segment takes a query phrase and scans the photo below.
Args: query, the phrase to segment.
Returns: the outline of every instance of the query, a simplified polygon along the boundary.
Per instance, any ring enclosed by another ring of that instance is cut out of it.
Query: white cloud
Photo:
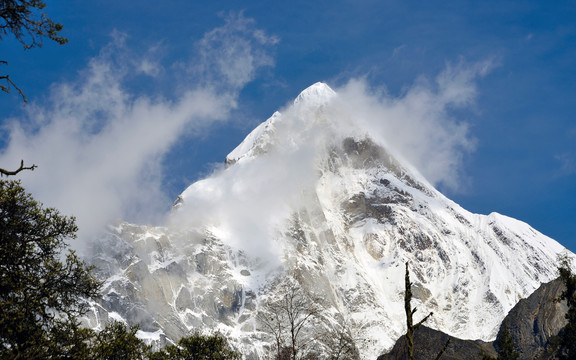
[[[241,12],[239,15],[229,15],[225,17],[225,25],[208,32],[198,44],[198,52],[202,60],[192,65],[189,69],[193,74],[197,74],[205,81],[214,83],[214,73],[219,77],[218,83],[223,82],[224,86],[239,88],[244,86],[246,82],[253,78],[256,70],[262,66],[274,66],[274,60],[265,49],[269,46],[274,45],[279,41],[277,37],[268,35],[262,30],[255,28],[255,20],[244,17]]]
[[[210,176],[193,184],[183,193],[184,206],[170,216],[169,226],[186,229],[206,227],[231,247],[242,251],[252,257],[265,260],[267,270],[278,266],[283,246],[275,240],[279,238],[277,231],[281,225],[285,225],[294,210],[304,205],[306,199],[304,190],[309,190],[313,185],[317,175],[317,156],[324,148],[321,143],[325,140],[323,136],[318,136],[320,129],[307,128],[310,131],[301,131],[305,128],[300,121],[304,121],[296,109],[290,108],[283,111],[282,122],[277,124],[277,134],[274,138],[274,147],[254,160],[248,159],[237,165],[218,169]],[[312,127],[326,128],[324,124],[311,124]]]
[[[420,81],[401,96],[394,97],[382,91],[374,90],[363,79],[354,79],[335,91],[339,94],[318,111],[316,106],[293,105],[281,110],[281,118],[274,123],[270,146],[265,154],[260,154],[254,158],[244,158],[237,164],[225,169],[218,169],[211,176],[192,185],[183,193],[184,205],[171,216],[170,225],[197,228],[207,227],[229,245],[254,257],[265,259],[272,266],[279,264],[282,245],[274,240],[280,238],[277,232],[293,213],[316,198],[306,194],[313,194],[319,174],[324,170],[318,168],[327,155],[327,146],[340,144],[342,139],[349,136],[360,137],[368,136],[385,147],[393,154],[409,162],[420,171],[431,183],[457,188],[461,179],[462,154],[473,150],[475,141],[470,136],[467,124],[450,117],[452,108],[472,105],[476,94],[474,79],[486,73],[488,64],[461,65],[449,67],[432,82]]]
[[[137,60],[126,45],[127,36],[114,31],[113,41],[100,52],[74,82],[53,85],[47,103],[30,105],[24,117],[14,119],[6,126],[11,137],[0,155],[0,164],[18,164],[21,159],[37,164],[38,168],[33,172],[20,173],[24,186],[41,202],[59,209],[65,214],[76,216],[82,238],[90,236],[107,222],[119,218],[142,222],[154,221],[170,202],[161,189],[163,157],[177,140],[185,134],[199,135],[213,122],[227,120],[229,111],[235,107],[238,92],[248,82],[253,79],[258,68],[273,65],[264,48],[269,44],[262,42],[263,32],[256,32],[250,19],[230,16],[224,26],[209,32],[199,42],[200,53],[194,65],[206,69],[193,85],[187,84],[176,97],[166,98],[160,95],[137,95],[124,86],[124,80],[141,72],[156,76],[162,69],[160,64],[144,59]],[[200,63],[217,59],[223,52],[234,61],[242,74],[236,78],[223,63],[218,66]],[[235,46],[229,47],[231,40]]]
[[[452,190],[458,190],[462,182],[462,161],[465,154],[474,150],[476,142],[469,132],[469,123],[451,117],[451,109],[473,106],[476,95],[475,79],[485,75],[492,65],[491,61],[467,65],[461,62],[456,66],[447,65],[446,69],[432,82],[421,78],[401,96],[394,97],[381,90],[371,88],[364,79],[353,79],[336,91],[346,103],[349,113],[354,114],[359,126],[377,140],[408,161],[415,167],[433,184],[446,187]]]

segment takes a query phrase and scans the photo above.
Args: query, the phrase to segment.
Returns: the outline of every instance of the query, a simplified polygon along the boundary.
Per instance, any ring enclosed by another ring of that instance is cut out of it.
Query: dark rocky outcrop
[[[435,330],[422,326],[414,333],[414,342],[415,346],[414,353],[416,359],[435,359],[438,354],[448,339],[451,338],[451,343],[441,358],[443,360],[470,360],[481,359],[481,351],[494,356],[496,353],[492,346],[492,343],[488,343],[480,341],[464,340],[452,337],[440,331]],[[397,342],[392,351],[379,357],[378,360],[394,360],[407,359],[406,348],[406,341],[403,335]]]
[[[509,312],[504,321],[507,325],[520,354],[520,360],[526,360],[555,359],[551,354],[551,347],[555,337],[566,324],[565,314],[567,310],[565,303],[558,303],[553,300],[559,297],[563,289],[563,283],[558,279],[543,285],[527,298],[522,300]],[[468,360],[482,359],[482,352],[493,356],[497,353],[493,343],[487,343],[480,341],[464,340],[452,337],[442,332],[425,327],[421,327],[415,334],[415,356],[417,360],[424,359],[434,359],[448,339],[451,338],[451,343],[441,360],[470,359]],[[393,349],[388,353],[380,356],[377,360],[398,360],[406,358],[405,348],[406,348],[404,335],[397,342]]]
[[[557,302],[553,300],[559,297],[564,288],[563,283],[558,279],[543,285],[530,296],[520,301],[509,313],[505,319],[507,325],[521,355],[520,359],[540,359],[545,358],[550,346],[550,342],[560,331],[566,324],[565,316],[567,309],[565,302]]]

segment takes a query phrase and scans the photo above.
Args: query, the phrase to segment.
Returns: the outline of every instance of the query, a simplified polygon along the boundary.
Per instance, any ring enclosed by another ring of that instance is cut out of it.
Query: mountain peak
[[[283,115],[277,111],[269,119],[262,123],[251,132],[240,145],[227,155],[226,160],[226,164],[233,164],[242,158],[250,157],[256,155],[267,152],[274,142],[274,138],[277,125]],[[321,82],[317,82],[301,92],[294,101],[294,105],[315,109],[327,104],[337,95],[335,91],[329,87],[326,83]]]
[[[332,98],[336,96],[336,92],[332,89],[325,83],[321,82],[317,82],[309,87],[302,91],[294,101],[294,104],[308,104],[321,105],[329,102]]]
[[[125,224],[116,227],[98,246],[102,253],[94,257],[93,263],[101,269],[105,295],[94,314],[94,325],[110,317],[124,320],[130,325],[138,323],[146,337],[174,342],[192,329],[217,329],[229,334],[232,342],[250,359],[265,358],[274,342],[272,335],[259,330],[265,326],[261,321],[271,314],[268,306],[285,297],[284,285],[296,284],[304,299],[321,300],[321,312],[315,324],[337,335],[343,329],[364,340],[356,344],[362,358],[374,358],[391,348],[406,329],[403,315],[404,269],[407,261],[414,278],[414,301],[422,313],[435,312],[429,325],[450,335],[465,339],[493,340],[504,317],[518,301],[557,276],[557,254],[566,252],[561,245],[521,222],[495,213],[487,216],[470,213],[429,186],[414,169],[395,157],[393,151],[363,132],[355,107],[345,105],[345,95],[338,95],[324,83],[316,83],[302,92],[292,106],[274,114],[250,133],[226,159],[229,166],[189,186],[183,193],[166,226],[155,228]],[[303,334],[311,336],[318,328],[303,329]],[[317,346],[331,346],[322,339]]]

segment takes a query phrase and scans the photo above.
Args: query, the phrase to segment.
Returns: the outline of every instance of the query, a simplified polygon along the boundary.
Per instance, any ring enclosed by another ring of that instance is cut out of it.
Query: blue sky
[[[46,13],[65,26],[63,33],[70,41],[63,47],[46,41],[42,49],[23,50],[17,42],[7,37],[0,42],[0,58],[10,63],[2,68],[26,93],[31,103],[24,107],[16,93],[0,96],[3,167],[16,166],[21,157],[40,166],[33,174],[22,175],[24,183],[41,201],[82,217],[99,207],[97,197],[83,199],[84,209],[75,208],[79,194],[96,193],[101,186],[118,190],[121,211],[117,215],[136,221],[153,221],[150,214],[170,207],[171,200],[195,180],[210,173],[253,127],[293,99],[301,90],[320,80],[338,89],[352,79],[363,79],[375,91],[385,92],[390,98],[401,97],[417,84],[431,83],[448,67],[489,64],[490,71],[475,78],[474,102],[465,107],[450,109],[451,121],[467,125],[467,138],[475,147],[453,149],[461,160],[455,185],[438,184],[444,193],[470,211],[486,214],[495,211],[524,221],[576,252],[576,4],[572,1],[296,1],[138,1],[104,1],[47,2]],[[120,134],[141,119],[148,133],[165,134],[166,141],[126,134],[126,141],[95,136],[116,129]],[[51,117],[71,117],[87,116],[89,120],[62,122],[63,131],[78,125],[81,129],[58,138],[58,126],[50,127]],[[161,202],[147,215],[133,208],[152,207],[152,201]],[[135,200],[135,189],[150,196],[146,201]],[[101,195],[102,210],[115,202]],[[128,147],[144,155],[121,156]],[[51,163],[39,155],[61,159],[60,163]],[[183,118],[178,124],[161,117]],[[218,56],[228,58],[224,65],[217,62]],[[125,104],[139,104],[136,111]],[[159,142],[151,147],[141,142]],[[185,107],[188,101],[199,105]]]

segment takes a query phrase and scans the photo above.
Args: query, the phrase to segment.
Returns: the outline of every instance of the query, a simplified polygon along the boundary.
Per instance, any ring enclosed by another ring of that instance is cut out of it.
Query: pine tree
[[[515,345],[514,340],[508,328],[506,323],[504,323],[501,331],[497,338],[496,345],[498,356],[495,358],[489,355],[483,354],[483,360],[517,360],[520,355],[515,349]]]
[[[503,326],[502,332],[497,341],[498,351],[498,360],[517,360],[520,354],[515,350],[515,343],[505,322]]]
[[[566,257],[560,258],[559,275],[565,286],[565,289],[558,300],[567,302],[568,310],[564,317],[568,320],[567,325],[562,329],[560,343],[560,347],[558,351],[559,358],[563,360],[574,359],[576,358],[576,276],[572,274],[570,260]]]

